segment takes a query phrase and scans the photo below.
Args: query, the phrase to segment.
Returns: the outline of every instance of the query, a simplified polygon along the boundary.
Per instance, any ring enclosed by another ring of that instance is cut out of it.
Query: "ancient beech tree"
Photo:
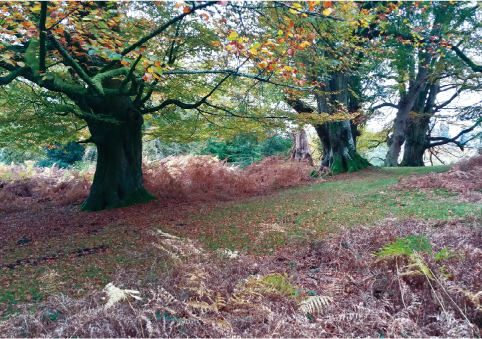
[[[142,131],[146,114],[157,114],[173,107],[185,110],[197,110],[198,114],[211,114],[215,118],[222,113],[230,112],[209,100],[232,77],[252,78],[257,82],[270,81],[255,73],[243,74],[239,69],[253,54],[244,55],[240,53],[248,39],[237,39],[237,32],[218,29],[226,19],[217,19],[219,26],[205,24],[214,20],[215,9],[219,12],[227,3],[195,1],[170,7],[163,3],[59,2],[4,3],[0,10],[0,84],[6,90],[14,90],[17,82],[40,87],[47,103],[66,108],[59,115],[74,114],[76,119],[86,123],[90,136],[85,142],[95,143],[98,151],[97,166],[90,194],[81,209],[87,211],[119,207],[155,199],[143,186],[142,173]],[[229,64],[220,51],[220,37],[229,40],[225,50],[238,58]],[[196,78],[198,90],[190,90],[183,82],[189,75],[206,77],[202,79]],[[181,79],[173,89],[172,78]],[[183,27],[191,37],[182,36]],[[239,56],[246,57],[246,61],[238,61]]]

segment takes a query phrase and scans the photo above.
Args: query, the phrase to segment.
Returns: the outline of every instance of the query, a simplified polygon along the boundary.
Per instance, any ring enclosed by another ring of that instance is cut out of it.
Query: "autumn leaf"
[[[218,41],[212,41],[213,46],[219,46],[220,44],[220,42]]]
[[[184,7],[183,12],[184,13],[186,14],[191,12],[191,8],[189,6],[185,6],[187,7]]]
[[[263,62],[258,63],[257,67],[261,69],[265,69],[267,66],[267,62],[265,61],[261,61]]]
[[[328,16],[332,13],[331,12],[328,8],[324,10],[323,11],[323,15]]]
[[[230,40],[236,40],[238,35],[237,33],[233,31],[234,32],[231,32],[227,39]]]
[[[324,1],[324,7],[327,8],[331,7],[333,4],[333,2],[331,1]]]

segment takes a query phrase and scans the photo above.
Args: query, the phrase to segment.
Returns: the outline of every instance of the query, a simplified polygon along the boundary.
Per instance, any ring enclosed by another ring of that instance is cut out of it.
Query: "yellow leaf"
[[[254,55],[257,55],[258,53],[256,49],[255,48],[251,48],[249,51]]]
[[[155,70],[151,67],[150,67],[146,70],[150,73],[153,73],[154,71]]]
[[[263,48],[262,47],[261,52],[266,53],[270,52],[265,48]]]
[[[230,51],[231,49],[232,51],[233,47],[232,45],[228,45],[227,47],[226,45],[226,50]]]
[[[218,41],[214,41],[212,42],[213,46],[219,46],[220,44],[220,42]]]
[[[284,66],[284,69],[290,71],[291,69],[291,67],[289,66]]]
[[[229,36],[228,35],[228,40],[236,40],[236,39],[238,35],[236,32],[231,32]]]
[[[278,32],[278,35],[283,35],[283,30],[280,29]]]
[[[239,38],[238,41],[239,44],[242,44],[243,43],[243,39],[241,38]]]
[[[40,11],[41,10],[41,6],[42,5],[39,4],[35,5],[32,9],[32,11]]]
[[[328,8],[324,10],[323,11],[323,15],[328,16],[332,13],[331,12]]]

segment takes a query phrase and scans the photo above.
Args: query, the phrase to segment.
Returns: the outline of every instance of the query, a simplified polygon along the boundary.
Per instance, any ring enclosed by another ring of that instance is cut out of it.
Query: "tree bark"
[[[307,160],[313,167],[313,161],[309,144],[306,132],[304,129],[295,134],[293,140],[293,147],[291,153],[291,161],[300,161]]]
[[[81,210],[86,211],[95,211],[126,206],[137,203],[141,203],[156,199],[143,187],[142,172],[142,138],[141,129],[143,122],[143,118],[141,114],[134,106],[129,96],[122,97],[88,97],[80,105],[87,114],[89,110],[92,117],[86,118],[87,123],[98,153],[96,169],[90,195],[82,205]]]

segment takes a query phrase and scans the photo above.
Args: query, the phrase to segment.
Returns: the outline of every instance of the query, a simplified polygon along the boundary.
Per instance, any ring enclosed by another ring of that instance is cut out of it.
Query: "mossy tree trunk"
[[[370,163],[357,152],[354,138],[353,125],[348,119],[344,121],[331,122],[315,126],[318,135],[323,147],[323,155],[320,167],[324,166],[329,167],[334,174],[357,171],[369,167]],[[326,113],[333,114],[342,106],[348,109],[349,105],[348,82],[351,80],[349,75],[339,72],[331,75],[315,94],[317,102],[317,108],[319,113]]]
[[[90,194],[82,206],[82,211],[95,211],[126,206],[132,204],[146,202],[155,198],[144,188],[142,176],[142,138],[141,129],[143,122],[142,114],[135,108],[131,99],[127,96],[121,97],[117,96],[107,97],[88,97],[79,105],[87,112],[94,113],[95,117],[86,119],[91,135],[91,141],[96,145],[98,154],[96,170]]]
[[[349,120],[344,121],[330,122],[314,126],[322,145],[322,158],[319,170],[327,166],[334,174],[357,171],[372,165],[357,152],[356,147],[355,139],[359,134],[356,124]],[[313,112],[335,114],[337,110],[343,107],[351,112],[355,112],[360,106],[358,98],[350,97],[348,93],[348,83],[352,81],[352,87],[355,80],[351,79],[350,76],[344,73],[339,72],[337,73],[332,73],[329,78],[323,80],[323,84],[319,85],[315,95],[317,103],[317,109],[313,108],[299,99],[285,98],[285,101],[300,114]],[[310,81],[316,81],[312,77]]]

